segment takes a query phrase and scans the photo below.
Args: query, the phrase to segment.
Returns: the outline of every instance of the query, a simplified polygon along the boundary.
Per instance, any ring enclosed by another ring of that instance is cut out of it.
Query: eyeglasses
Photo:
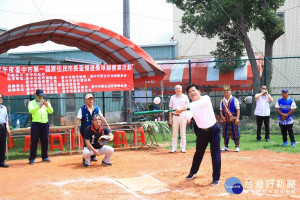
[[[263,89],[268,89],[266,88],[260,88]]]
[[[198,90],[195,89],[190,91],[189,90],[188,94],[191,94],[195,92],[196,91]]]

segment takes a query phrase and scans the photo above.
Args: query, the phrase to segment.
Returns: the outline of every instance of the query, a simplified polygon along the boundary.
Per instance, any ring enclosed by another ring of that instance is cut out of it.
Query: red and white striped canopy
[[[220,70],[213,67],[217,64],[215,63],[213,58],[202,58],[200,59],[195,59],[191,60],[191,80],[193,84],[199,85],[202,91],[223,91],[223,84],[229,84],[232,90],[241,91],[251,91],[253,88],[253,76],[250,62],[248,61],[244,62],[240,67],[229,73],[224,74],[219,71]],[[165,94],[174,94],[174,87],[179,84],[185,88],[189,83],[189,68],[188,59],[183,59],[181,60],[170,60],[161,62],[161,68],[165,71],[166,75],[163,80],[163,85],[166,89]],[[156,90],[160,92],[161,84],[159,81],[147,81],[147,87]],[[261,57],[257,57],[257,64],[260,75],[261,78],[263,69],[263,60]],[[143,90],[145,84],[142,83],[134,85],[135,88]],[[247,57],[243,57],[242,59],[247,59]]]
[[[24,25],[10,30],[0,34],[0,54],[6,52],[10,49],[22,46],[27,46],[38,43],[43,43],[49,40],[59,44],[76,47],[83,51],[90,52],[104,61],[109,64],[133,64],[134,81],[137,82],[148,80],[159,80],[163,78],[165,74],[161,68],[157,64],[144,50],[126,38],[110,30],[90,24],[59,19],[52,19],[50,20],[42,21]]]

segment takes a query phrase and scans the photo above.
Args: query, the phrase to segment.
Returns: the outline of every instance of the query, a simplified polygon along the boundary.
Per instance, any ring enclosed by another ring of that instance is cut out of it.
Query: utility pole
[[[130,11],[129,0],[123,0],[123,36],[127,38],[128,39],[130,39]],[[131,120],[132,122],[131,107],[132,106],[131,99],[131,91],[124,91],[124,121],[130,122]]]
[[[123,0],[123,36],[127,38],[128,39],[130,39],[130,11],[129,0]]]

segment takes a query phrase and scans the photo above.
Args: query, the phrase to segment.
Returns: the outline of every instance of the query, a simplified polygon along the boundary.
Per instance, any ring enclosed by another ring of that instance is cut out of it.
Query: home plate
[[[117,181],[125,186],[131,190],[136,192],[140,192],[146,194],[153,194],[170,191],[167,187],[167,185],[163,183],[158,180],[146,175],[143,176],[130,178],[115,179]]]

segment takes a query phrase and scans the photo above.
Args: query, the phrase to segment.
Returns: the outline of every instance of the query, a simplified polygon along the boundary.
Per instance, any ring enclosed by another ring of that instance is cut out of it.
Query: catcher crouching
[[[92,121],[92,125],[88,126],[85,130],[83,136],[83,138],[86,144],[86,147],[84,147],[82,156],[85,161],[84,164],[85,168],[90,166],[90,156],[95,155],[100,156],[101,154],[105,154],[105,156],[102,161],[102,165],[107,166],[111,166],[111,157],[114,151],[114,149],[110,146],[105,145],[106,142],[111,141],[112,141],[114,137],[110,131],[107,127],[101,125],[101,119],[100,115],[97,114],[93,116]]]

